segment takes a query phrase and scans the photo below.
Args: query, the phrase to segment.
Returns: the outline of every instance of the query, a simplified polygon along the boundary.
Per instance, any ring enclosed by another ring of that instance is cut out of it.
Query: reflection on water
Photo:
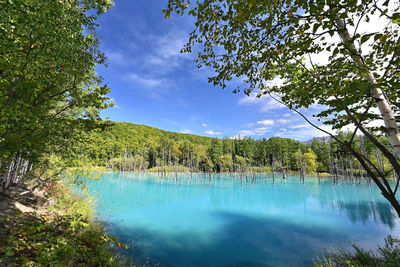
[[[365,224],[372,217],[375,222],[380,222],[388,226],[392,229],[395,225],[396,215],[392,209],[389,203],[383,202],[356,201],[358,202],[347,203],[343,202],[338,203],[340,210],[345,210],[348,217],[353,223],[361,222]]]
[[[269,177],[258,177],[253,183],[248,179],[226,175],[207,176],[203,175],[182,176],[160,179],[157,175],[147,174],[108,173],[99,181],[89,181],[89,189],[99,197],[98,214],[109,226],[112,233],[120,236],[122,241],[133,244],[133,248],[128,251],[138,263],[158,264],[167,266],[308,266],[314,256],[323,252],[323,248],[342,247],[349,247],[349,241],[356,242],[365,248],[374,248],[388,234],[399,235],[400,223],[391,207],[374,186],[370,186],[366,183],[354,184],[342,183],[332,186],[330,180],[321,180],[321,184],[314,178],[307,179],[303,185],[294,175],[285,180]]]

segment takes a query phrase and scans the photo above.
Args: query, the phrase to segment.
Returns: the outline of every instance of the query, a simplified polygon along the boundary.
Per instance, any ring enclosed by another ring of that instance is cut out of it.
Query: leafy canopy
[[[94,69],[97,64],[104,64],[106,58],[99,50],[99,44],[96,35],[96,18],[108,10],[112,4],[111,0],[85,0],[81,1],[69,0],[50,0],[46,1],[38,0],[25,1],[17,0],[0,1],[0,140],[0,161],[8,160],[18,155],[28,158],[34,158],[46,152],[55,152],[67,149],[70,138],[79,139],[79,133],[89,128],[93,128],[100,117],[99,111],[110,106],[109,99],[106,95],[110,90],[106,85],[102,85],[102,78],[95,73]]]
[[[349,0],[285,0],[281,1],[269,0],[264,1],[248,0],[233,1],[229,0],[215,0],[193,1],[169,0],[167,9],[163,11],[168,19],[173,11],[181,15],[187,13],[196,18],[195,27],[183,52],[197,51],[197,62],[199,67],[207,66],[212,68],[216,74],[208,79],[212,84],[226,88],[227,82],[236,77],[244,78],[246,84],[235,89],[234,93],[243,90],[247,95],[254,90],[260,95],[273,93],[281,97],[281,100],[291,108],[308,107],[313,104],[323,105],[318,116],[325,123],[340,128],[350,123],[350,119],[341,113],[344,105],[349,106],[352,113],[359,117],[369,104],[371,85],[364,79],[367,71],[372,72],[387,98],[392,102],[395,113],[399,114],[399,73],[398,75],[400,45],[398,39],[400,16],[399,3],[395,1]],[[357,51],[363,58],[363,68],[358,67],[351,58],[352,51],[348,48],[349,44],[339,38],[342,30],[338,28],[336,19],[341,19],[351,34],[352,42],[356,44]],[[380,117],[370,111],[364,119],[370,121]],[[378,31],[368,31],[368,27],[374,29],[382,25]]]

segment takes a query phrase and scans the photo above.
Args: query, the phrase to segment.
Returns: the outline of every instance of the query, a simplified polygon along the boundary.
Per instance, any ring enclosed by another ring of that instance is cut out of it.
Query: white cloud
[[[212,130],[208,130],[204,132],[206,133],[204,134],[213,135],[220,135],[223,133],[219,132],[215,132]]]
[[[285,108],[286,106],[276,101],[269,96],[267,95],[263,95],[257,98],[258,94],[258,93],[254,92],[249,95],[250,96],[245,96],[241,98],[238,102],[238,105],[245,106],[255,105],[259,106],[259,111],[263,113],[273,110]]]
[[[127,61],[123,54],[115,51],[105,51],[105,54],[108,60],[108,63],[111,65],[118,65],[123,66],[127,65],[128,62]]]
[[[249,130],[242,130],[238,133],[240,133],[240,135],[247,136],[255,135],[257,134],[253,131]]]
[[[261,127],[253,129],[241,130],[240,129],[239,134],[245,136],[260,136],[266,134],[267,132],[271,132],[271,129],[267,127]]]
[[[257,130],[255,131],[268,131],[271,129],[267,127],[260,127],[255,129]]]
[[[274,85],[278,86],[282,86],[284,83],[284,79],[281,79],[280,77],[276,77],[271,81],[267,81],[266,84],[268,86],[274,86]]]
[[[264,135],[266,133],[271,131],[271,129],[266,127],[259,127],[261,128],[257,128],[253,131],[255,131],[256,135]]]
[[[172,69],[178,67],[182,64],[183,60],[191,57],[191,55],[187,53],[180,53],[181,49],[183,48],[186,43],[187,39],[187,33],[178,31],[172,31],[162,35],[158,36],[158,35],[149,36],[149,40],[154,47],[152,53],[144,56],[144,63],[157,67],[164,71],[168,72]]]
[[[183,129],[185,130],[181,130],[180,133],[188,134],[192,133],[191,130],[187,129]]]
[[[369,127],[379,127],[384,126],[384,121],[382,120],[375,120],[365,124],[363,124],[363,126],[368,128]],[[353,131],[357,128],[356,127],[353,123],[342,128],[341,131],[348,132],[355,132]],[[363,135],[361,131],[359,130],[357,130],[357,134],[359,135]],[[336,130],[335,134],[337,132]]]
[[[269,100],[265,103],[264,103],[260,109],[261,110],[259,111],[264,113],[273,110],[285,108],[287,107],[282,104],[269,97]]]
[[[268,119],[260,121],[257,121],[257,124],[260,124],[266,126],[271,126],[275,124],[276,123],[272,120]]]
[[[164,66],[166,63],[164,59],[160,57],[154,55],[150,55],[146,57],[146,63],[148,63],[152,65],[160,66]]]
[[[352,132],[355,130],[355,126],[352,124],[346,126],[339,130],[333,130],[331,126],[327,125],[319,125],[318,127],[326,132],[324,132],[319,130],[307,123],[292,125],[288,127],[289,129],[282,128],[277,132],[273,134],[280,137],[291,138],[302,141],[309,140],[315,137],[321,137],[328,136],[327,132],[332,134],[334,135],[341,131],[348,132]],[[367,127],[379,127],[384,125],[384,122],[381,120],[376,120],[364,125]],[[362,133],[358,130],[357,134],[362,136]]]
[[[148,96],[155,99],[159,99],[162,96],[169,94],[171,90],[174,83],[172,80],[161,78],[156,78],[152,76],[143,76],[136,73],[129,73],[122,78],[133,87],[137,89],[145,90]]]
[[[261,103],[262,99],[261,97],[257,97],[257,93],[253,92],[248,96],[244,96],[239,100],[238,104],[241,105],[249,105]]]
[[[157,48],[157,54],[165,58],[169,58],[177,56],[188,56],[188,54],[184,54],[180,53],[181,49],[183,48],[187,41],[187,33],[184,32],[173,31],[161,36],[157,36],[155,42],[156,40]]]
[[[307,124],[302,124],[289,126],[289,128],[294,129],[306,128],[310,128],[312,127],[311,125],[306,123]]]
[[[327,134],[314,128],[304,127],[305,128],[290,129],[292,130],[283,129],[279,129],[281,130],[275,134],[278,136],[284,138],[292,138],[296,140],[304,141],[309,140],[315,137],[320,137],[327,136]],[[321,128],[329,131],[329,129],[325,129],[327,128],[323,126]]]
[[[207,124],[206,123],[202,123],[203,128],[204,127],[207,127]]]
[[[288,119],[278,119],[278,122],[284,124],[288,123],[291,121]]]
[[[251,128],[255,126],[257,124],[253,122],[250,123],[246,123],[241,125],[242,128]]]
[[[140,76],[134,73],[132,73],[127,76],[127,78],[132,82],[137,83],[143,86],[148,87],[157,87],[163,85],[165,85],[166,80],[162,79],[154,78],[150,77],[146,77]]]

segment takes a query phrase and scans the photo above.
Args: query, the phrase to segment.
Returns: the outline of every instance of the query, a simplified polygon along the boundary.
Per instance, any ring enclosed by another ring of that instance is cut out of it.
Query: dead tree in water
[[[175,177],[176,183],[178,181],[177,166],[177,160],[175,155],[175,168],[174,166],[175,172]]]
[[[193,173],[195,170],[194,171],[195,166],[194,165],[194,161],[191,153],[190,156],[190,180],[192,179]]]
[[[250,169],[250,173],[252,181],[253,184],[254,181],[254,176],[251,163],[251,158],[249,161]]]
[[[272,164],[271,162],[272,172],[273,180],[273,184],[275,184],[275,158],[273,154],[272,157]]]
[[[304,170],[302,160],[301,150],[300,152],[299,155],[299,166],[300,176],[300,180],[304,185]]]
[[[349,159],[350,171],[350,180],[352,184],[354,183],[354,179],[353,170],[352,161],[353,160]]]
[[[339,170],[338,166],[337,161],[334,162],[335,172],[336,170],[335,175],[334,185],[335,184],[337,184],[339,179]]]
[[[165,158],[164,157],[164,148],[162,148],[162,170],[161,177],[164,177],[165,172],[164,165]]]
[[[172,163],[171,152],[171,148],[169,148],[168,163],[168,173],[170,173],[172,169]]]
[[[235,164],[234,160],[233,149],[233,141],[231,138],[231,158],[232,172],[233,172],[237,171],[235,169],[235,165],[233,164]]]
[[[143,169],[145,169],[144,162],[143,149],[141,152],[140,167],[139,172],[142,172]]]
[[[245,151],[244,153],[244,161],[245,163],[244,172],[246,180],[246,185],[248,183],[247,168],[247,159]]]
[[[157,176],[160,176],[160,165],[158,160],[156,160],[156,166],[157,172]]]

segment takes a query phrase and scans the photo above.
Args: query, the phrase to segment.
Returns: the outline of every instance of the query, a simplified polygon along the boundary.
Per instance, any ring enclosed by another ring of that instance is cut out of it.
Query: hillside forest
[[[247,170],[269,172],[274,171],[303,172],[307,174],[327,173],[350,170],[363,176],[360,164],[337,143],[327,138],[315,138],[307,142],[300,142],[292,139],[276,137],[255,139],[250,137],[222,138],[213,138],[166,131],[143,125],[118,122],[105,122],[104,130],[98,130],[88,133],[83,142],[73,148],[74,152],[70,155],[76,155],[78,161],[88,161],[93,165],[107,167],[114,170],[133,171],[151,171],[168,170],[173,171],[177,168],[188,167],[194,172],[240,172]],[[372,162],[377,164],[383,169],[390,170],[389,164],[366,138],[357,137],[358,148],[360,152],[367,156]],[[337,137],[345,139],[349,133],[342,132]]]

